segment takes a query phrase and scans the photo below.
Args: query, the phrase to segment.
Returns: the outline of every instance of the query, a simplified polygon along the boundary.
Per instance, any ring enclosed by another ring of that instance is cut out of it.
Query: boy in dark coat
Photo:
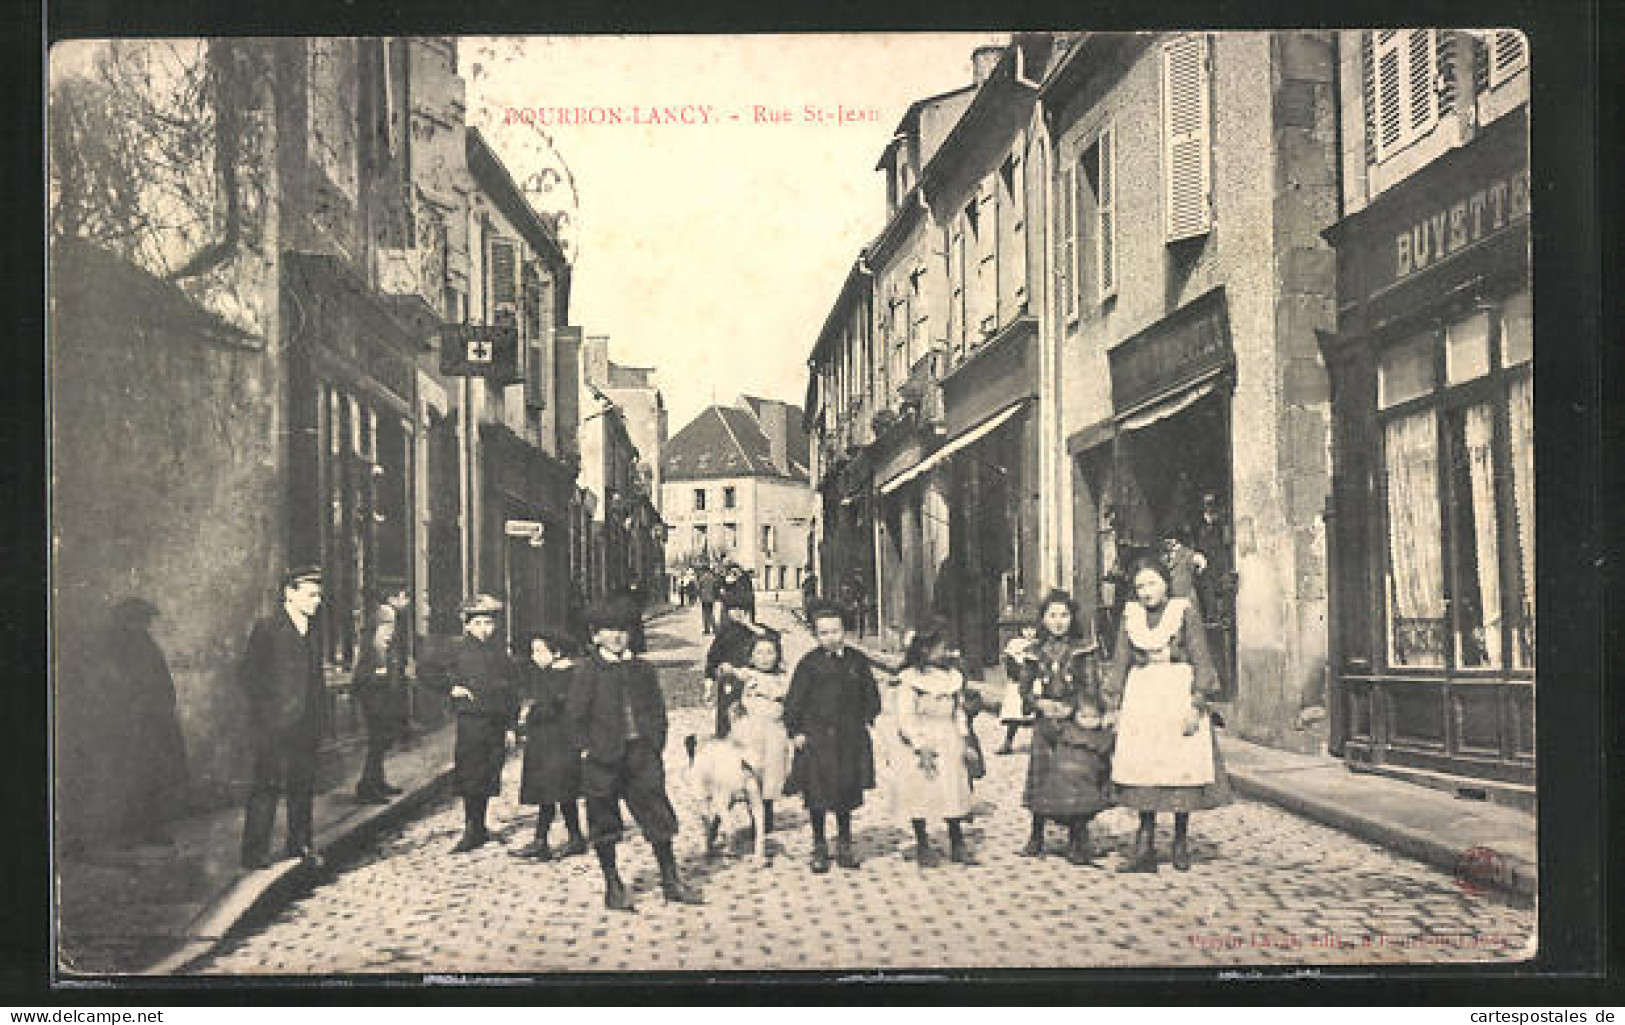
[[[590,837],[605,880],[605,906],[612,910],[633,911],[633,902],[616,869],[616,846],[624,828],[619,806],[623,800],[656,854],[663,893],[667,902],[702,903],[700,895],[680,879],[672,844],[679,822],[666,792],[663,753],[668,731],[666,711],[654,668],[628,650],[629,625],[635,612],[618,601],[595,606],[587,615],[594,642],[587,658],[574,672],[566,710],[581,757],[582,792],[586,800]]]
[[[426,685],[449,695],[456,718],[454,757],[454,784],[465,805],[465,832],[453,852],[463,854],[489,841],[485,814],[490,797],[497,795],[507,749],[507,736],[517,722],[519,673],[504,647],[496,638],[497,620],[505,605],[490,595],[480,595],[462,607],[464,634],[432,658],[424,658],[420,676]]]
[[[253,761],[253,780],[247,803],[241,854],[245,868],[266,868],[278,799],[285,796],[287,807],[287,854],[320,865],[313,843],[313,794],[326,692],[313,620],[322,599],[321,569],[303,566],[289,571],[282,582],[282,608],[256,623],[247,644],[240,679],[248,695]]]
[[[566,714],[573,667],[559,639],[538,633],[530,639],[530,662],[522,667],[528,711],[525,717],[524,757],[521,776],[520,804],[538,806],[534,841],[514,854],[547,862],[555,856],[547,841],[557,807],[567,829],[568,841],[562,855],[568,857],[585,853],[589,846],[581,830],[578,801],[580,794],[580,756],[574,745],[574,734]]]
[[[826,812],[835,811],[837,823],[837,864],[850,870],[859,867],[852,848],[851,811],[862,804],[864,790],[875,787],[874,761],[869,728],[881,710],[881,700],[869,659],[861,652],[846,645],[841,609],[821,604],[812,611],[812,624],[820,646],[803,657],[794,671],[785,702],[784,723],[798,752],[799,769],[795,769],[810,819],[814,841],[811,869],[821,874],[829,870],[829,853],[825,835]]]

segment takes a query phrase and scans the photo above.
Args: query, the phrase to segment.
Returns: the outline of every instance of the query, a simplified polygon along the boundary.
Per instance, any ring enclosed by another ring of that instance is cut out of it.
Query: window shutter
[[[505,305],[512,307],[516,304],[516,258],[514,242],[493,238],[489,245],[489,267],[490,293],[493,307],[499,309]]]
[[[1098,298],[1102,301],[1116,293],[1117,250],[1115,232],[1115,129],[1109,126],[1102,131],[1097,141],[1098,169],[1097,213],[1097,247],[1096,251]]]
[[[1500,85],[1527,65],[1527,44],[1522,32],[1515,30],[1496,30],[1492,35],[1489,47],[1489,86],[1493,88]]]
[[[1360,32],[1360,42],[1362,78],[1362,93],[1365,134],[1365,153],[1367,165],[1378,162],[1378,148],[1377,139],[1380,126],[1377,114],[1378,102],[1377,66],[1372,31]]]
[[[1439,30],[1434,33],[1435,39],[1435,55],[1438,103],[1438,113],[1440,118],[1453,112],[1457,104],[1457,92],[1455,76],[1458,48],[1458,31]]]
[[[1436,86],[1438,70],[1435,30],[1408,30],[1407,58],[1409,63],[1409,81],[1406,93],[1410,129],[1413,136],[1420,136],[1435,123],[1439,115],[1438,92]]]
[[[1064,312],[1069,319],[1077,313],[1076,293],[1073,285],[1076,263],[1076,220],[1074,209],[1077,186],[1077,171],[1075,163],[1068,163],[1063,176],[1059,207],[1061,247],[1059,266],[1059,283],[1064,305]]]
[[[528,355],[525,396],[526,406],[531,409],[545,409],[547,402],[547,376],[543,348],[538,345],[528,347]]]
[[[1167,241],[1176,241],[1205,234],[1212,225],[1208,46],[1205,34],[1187,34],[1165,44],[1163,48],[1165,168],[1165,212]]]

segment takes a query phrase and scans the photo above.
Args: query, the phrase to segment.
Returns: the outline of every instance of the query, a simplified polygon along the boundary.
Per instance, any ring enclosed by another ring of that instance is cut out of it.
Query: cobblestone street
[[[685,871],[708,899],[703,907],[668,905],[661,900],[652,852],[639,838],[621,845],[622,870],[638,901],[635,915],[604,911],[599,871],[591,855],[547,864],[516,860],[509,853],[529,838],[534,810],[516,805],[518,758],[510,760],[502,797],[492,803],[491,820],[504,840],[463,856],[449,853],[460,831],[461,809],[446,802],[207,962],[202,972],[231,974],[582,972],[624,970],[887,970],[968,968],[1391,964],[1523,959],[1533,955],[1534,912],[1462,888],[1452,876],[1261,803],[1244,800],[1192,818],[1193,869],[1124,876],[1113,871],[1131,840],[1135,819],[1123,809],[1103,814],[1094,825],[1100,868],[1074,867],[1060,856],[1062,835],[1052,830],[1050,856],[1034,861],[1017,856],[1028,826],[1019,798],[1027,760],[1024,740],[1013,756],[991,757],[1000,727],[987,715],[978,720],[990,764],[967,835],[980,864],[921,870],[914,864],[906,823],[887,821],[877,794],[855,817],[860,869],[814,876],[807,867],[810,839],[800,801],[782,799],[766,865],[749,858],[746,844],[714,863],[702,857],[703,833],[681,746],[685,734],[702,732],[710,714],[697,706],[694,664],[702,654],[694,610],[663,618],[651,632],[652,656],[675,712],[666,760],[670,790],[684,824],[676,846]],[[767,621],[783,627],[789,617],[771,609]],[[1166,853],[1168,822],[1163,820],[1158,849]]]

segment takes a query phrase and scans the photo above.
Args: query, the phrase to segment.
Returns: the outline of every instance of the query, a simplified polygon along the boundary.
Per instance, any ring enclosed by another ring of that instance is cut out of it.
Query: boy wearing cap
[[[519,671],[496,636],[498,618],[505,606],[499,599],[481,594],[461,608],[465,633],[435,657],[423,659],[420,677],[426,685],[449,695],[456,718],[453,777],[456,789],[464,801],[465,831],[453,853],[464,853],[480,847],[490,839],[486,824],[488,800],[499,792],[508,734],[517,726]]]
[[[595,605],[587,614],[593,642],[587,659],[577,667],[567,702],[567,718],[573,728],[582,759],[581,789],[586,802],[589,832],[605,881],[605,906],[612,910],[633,911],[633,902],[617,871],[616,845],[624,828],[619,806],[623,800],[645,836],[650,841],[659,865],[662,891],[667,902],[702,903],[700,896],[680,879],[671,842],[679,829],[676,814],[667,795],[662,755],[668,734],[667,717],[655,670],[628,649],[628,631],[634,612],[623,601]]]
[[[301,857],[315,866],[321,864],[313,844],[313,793],[326,691],[313,619],[322,601],[321,572],[318,567],[306,566],[292,569],[282,578],[282,608],[256,622],[249,637],[239,677],[248,698],[253,759],[252,781],[246,807],[241,852],[243,866],[252,869],[268,867],[271,836],[279,800],[285,797],[287,809],[287,857]]]

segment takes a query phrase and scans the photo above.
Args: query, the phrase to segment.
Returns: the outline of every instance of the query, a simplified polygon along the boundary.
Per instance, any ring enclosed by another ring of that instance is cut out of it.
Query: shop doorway
[[[1110,474],[1112,481],[1111,531],[1116,547],[1116,565],[1126,570],[1143,558],[1169,559],[1165,538],[1174,537],[1202,558],[1203,568],[1194,575],[1194,595],[1206,626],[1209,644],[1219,675],[1224,700],[1235,697],[1235,600],[1237,580],[1232,521],[1232,459],[1230,390],[1214,388],[1187,404],[1171,403],[1165,416],[1127,420],[1118,436]],[[1119,611],[1132,585],[1119,576],[1116,605]]]

